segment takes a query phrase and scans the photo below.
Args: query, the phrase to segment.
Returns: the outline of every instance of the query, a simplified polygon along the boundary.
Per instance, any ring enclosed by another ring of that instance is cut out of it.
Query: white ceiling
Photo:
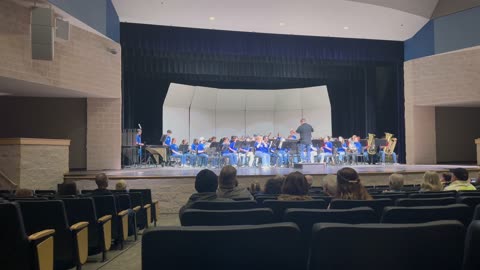
[[[427,23],[439,0],[282,0],[112,0],[122,23],[126,22],[197,28],[298,35],[324,36],[392,40],[403,41],[410,38]],[[214,16],[214,20],[209,19]]]

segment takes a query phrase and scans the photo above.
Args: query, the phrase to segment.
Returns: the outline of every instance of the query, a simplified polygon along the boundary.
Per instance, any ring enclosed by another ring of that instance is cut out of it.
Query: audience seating
[[[69,223],[74,224],[81,221],[86,221],[89,223],[88,228],[88,254],[91,255],[102,253],[102,260],[105,261],[106,257],[106,252],[110,250],[112,239],[112,215],[107,215],[98,217],[95,208],[94,200],[91,198],[63,198],[62,200],[65,206],[66,211]]]
[[[411,193],[409,194],[409,198],[436,198],[451,197],[455,197],[456,195],[456,191],[443,191],[441,192],[427,192],[415,193]]]
[[[274,218],[273,211],[268,208],[257,208],[253,209],[231,210],[208,210],[188,209],[184,211],[180,217],[181,225],[184,226],[211,226],[234,225],[256,225],[272,223],[274,222]]]
[[[151,193],[151,189],[130,189],[130,192],[141,192],[143,196],[143,198],[147,198],[146,199],[145,203],[151,205],[150,211],[151,209],[151,215],[150,222],[155,224],[154,225],[155,227],[157,223],[158,205],[158,200],[153,200],[152,197]]]
[[[453,205],[439,206],[430,206],[408,207],[385,207],[381,222],[384,223],[398,223],[396,224],[404,223],[420,223],[443,220],[457,220],[468,226],[472,218],[472,210],[467,205],[461,204],[451,204]]]
[[[29,270],[53,270],[54,260],[54,238],[55,230],[51,229],[47,229],[35,232],[30,235],[26,234],[22,216],[18,205],[13,203],[0,203],[0,215],[2,218],[2,222],[0,222],[0,239],[2,239],[0,246],[0,268],[4,269]]]
[[[90,194],[95,190],[81,190],[81,194]]]
[[[309,270],[337,270],[341,269],[370,270],[424,270],[428,269],[443,270],[461,269],[462,265],[465,230],[463,225],[457,221],[441,221],[421,224],[364,224],[356,225],[328,223],[315,224],[313,228],[311,253],[309,266]]]
[[[127,240],[128,234],[128,210],[118,211],[115,200],[113,195],[105,195],[103,196],[92,196],[95,203],[95,209],[98,216],[112,216],[112,238],[120,244],[120,248],[123,249],[123,241]]]
[[[466,196],[470,197],[471,196],[480,196],[480,191],[458,191],[457,193],[457,197]]]
[[[333,198],[329,196],[323,195],[325,196],[309,195],[315,200],[324,200],[327,205],[331,204],[330,203]]]
[[[26,231],[30,234],[43,230],[51,229],[55,229],[54,244],[54,269],[67,269],[76,266],[78,270],[86,262],[88,254],[88,222],[84,221],[71,225],[68,223],[64,205],[62,201],[58,200],[53,200],[49,201],[18,201],[25,224]]]
[[[118,192],[114,193],[114,197],[115,197],[118,208],[117,210],[120,211],[126,210],[129,211],[133,211],[133,216],[130,220],[129,218],[129,223],[132,222],[131,228],[135,230],[134,231],[130,233],[130,229],[129,231],[129,235],[133,235],[135,240],[137,240],[137,216],[140,210],[141,210],[141,206],[138,206],[132,207],[132,203],[130,198],[130,194],[123,191],[123,193]]]
[[[412,198],[398,199],[395,203],[396,206],[408,207],[425,206],[442,206],[454,204],[456,203],[456,199],[453,197],[444,197],[440,198]]]
[[[331,201],[330,205],[330,209],[350,209],[358,207],[368,207],[372,208],[375,212],[377,216],[377,221],[379,221],[382,215],[384,207],[391,206],[395,205],[394,204],[393,200],[389,199],[362,200],[343,200],[335,199]]]
[[[457,198],[457,202],[460,203],[465,204],[469,206],[473,209],[474,208],[478,205],[480,204],[480,196],[463,196],[463,195]]]
[[[36,195],[56,195],[57,193],[57,191],[55,190],[35,190],[34,193]]]
[[[262,204],[264,202],[262,201],[269,200],[276,200],[278,197],[278,195],[256,195],[255,197],[255,201],[256,200],[258,204]]]
[[[302,200],[294,201],[272,200],[265,200],[262,205],[262,207],[269,208],[273,210],[275,221],[279,222],[283,220],[286,209],[292,208],[313,209],[323,209],[327,208],[327,203],[323,200],[312,200],[300,201]]]
[[[198,201],[194,202],[190,208],[192,209],[211,210],[233,210],[250,209],[258,207],[256,201],[250,200],[248,201]]]
[[[371,196],[375,199],[386,199],[384,198],[390,199],[394,201],[398,200],[396,199],[408,198],[408,194],[406,193],[384,193],[380,194],[373,195]]]
[[[229,226],[214,226],[206,227],[202,226],[184,227],[164,227],[147,230],[144,234],[142,240],[142,270],[165,269],[187,270],[196,269],[223,270],[264,270],[268,269],[281,270],[301,270],[306,268],[305,251],[302,247],[300,232],[297,225],[290,223],[278,223],[280,224]]]
[[[467,233],[465,247],[464,262],[464,266],[463,270],[476,270],[480,269],[480,256],[479,258],[480,250],[480,221],[477,220],[472,222],[468,228]]]
[[[131,201],[131,205],[135,208],[136,212],[136,219],[137,227],[140,229],[148,228],[151,218],[151,212],[150,207],[151,209],[151,204],[145,203],[145,199],[141,192],[131,192],[131,191],[127,194],[129,194]]]
[[[474,210],[473,220],[480,220],[480,205],[477,205]]]

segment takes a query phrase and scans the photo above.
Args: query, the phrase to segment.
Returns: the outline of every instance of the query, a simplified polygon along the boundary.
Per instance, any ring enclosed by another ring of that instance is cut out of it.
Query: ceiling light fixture
[[[209,18],[210,21],[214,21],[215,19],[216,18],[212,16],[210,17]]]
[[[348,26],[344,26],[343,29],[345,30],[349,30],[349,27]]]
[[[283,22],[280,22],[279,24],[280,26],[284,26],[287,25]]]

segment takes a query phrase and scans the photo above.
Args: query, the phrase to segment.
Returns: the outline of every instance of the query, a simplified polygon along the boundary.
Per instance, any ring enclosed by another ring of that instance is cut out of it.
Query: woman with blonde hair
[[[350,200],[371,200],[373,199],[362,184],[361,185],[360,179],[358,173],[354,169],[349,167],[341,168],[337,173],[337,190],[335,198],[337,199]]]
[[[431,171],[426,171],[423,177],[423,182],[421,186],[420,192],[436,192],[443,191],[443,184],[442,184],[439,176],[437,172]]]

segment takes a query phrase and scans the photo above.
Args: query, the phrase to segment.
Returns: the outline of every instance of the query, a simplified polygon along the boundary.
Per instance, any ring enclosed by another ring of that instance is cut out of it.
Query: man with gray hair
[[[401,189],[403,189],[404,183],[404,177],[403,175],[394,173],[389,176],[389,190],[383,191],[386,193],[390,192],[392,193],[405,192]]]
[[[301,160],[300,163],[303,163],[310,162],[311,158],[312,135],[312,133],[314,130],[312,126],[307,123],[305,118],[303,118],[299,121],[301,125],[297,128],[296,133],[300,134],[300,138],[298,146],[298,152],[299,150]],[[305,150],[307,154],[305,157]]]

